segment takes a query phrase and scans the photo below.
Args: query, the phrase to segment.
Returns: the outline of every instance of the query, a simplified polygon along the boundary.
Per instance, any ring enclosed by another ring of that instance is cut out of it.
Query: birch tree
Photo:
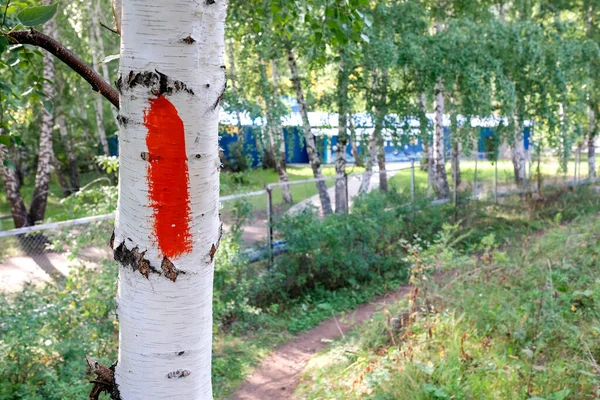
[[[150,4],[133,0],[127,0],[122,3],[121,58],[117,92],[94,71],[49,36],[36,31],[13,31],[6,34],[9,40],[44,47],[76,70],[119,109],[120,139],[119,201],[114,233],[110,245],[119,264],[118,300],[119,334],[119,360],[114,368],[107,368],[90,359],[89,363],[97,378],[90,397],[96,399],[101,392],[108,392],[113,399],[211,399],[212,289],[213,263],[221,235],[218,208],[220,162],[218,155],[218,108],[226,86],[223,54],[224,46],[225,1],[213,0],[204,2],[159,0]]]

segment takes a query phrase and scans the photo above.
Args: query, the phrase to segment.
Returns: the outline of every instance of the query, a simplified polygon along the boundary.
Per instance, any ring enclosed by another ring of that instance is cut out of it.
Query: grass
[[[551,180],[574,179],[575,162],[569,162],[567,166],[567,171],[565,174],[561,169],[557,161],[543,161],[540,165],[541,175],[545,181]],[[486,160],[479,160],[477,163],[477,181],[479,185],[484,185],[488,190],[492,190],[495,174],[495,165]],[[512,161],[498,161],[498,184],[500,188],[512,187],[514,184],[514,173]],[[409,168],[393,175],[389,180],[390,185],[401,191],[405,190],[409,190],[411,183],[411,172]],[[472,187],[475,176],[475,161],[461,161],[460,165],[461,173],[462,187],[467,186]],[[427,189],[427,173],[419,168],[415,169],[415,183],[417,188],[423,190]],[[581,179],[587,179],[588,162],[582,159],[580,166],[581,171],[580,173]],[[451,167],[448,163],[446,168],[447,172],[448,180],[452,191],[452,176]],[[534,180],[537,179],[537,163],[533,162],[531,173]],[[600,165],[600,158],[598,158],[597,165]]]
[[[312,399],[424,399],[596,399],[600,394],[600,368],[597,363],[600,352],[600,288],[598,257],[600,253],[600,215],[579,216],[572,224],[561,224],[562,212],[554,213],[553,219],[547,211],[537,216],[546,219],[546,232],[507,242],[490,233],[471,246],[471,256],[455,249],[458,230],[448,227],[437,242],[429,248],[418,242],[408,246],[410,260],[413,264],[413,284],[419,288],[417,295],[382,310],[374,320],[362,326],[351,335],[335,343],[310,363],[296,397]]]

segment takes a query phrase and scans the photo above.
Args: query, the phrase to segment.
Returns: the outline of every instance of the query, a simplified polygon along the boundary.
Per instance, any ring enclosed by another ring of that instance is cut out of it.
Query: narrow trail
[[[264,361],[230,398],[236,400],[275,400],[294,399],[293,393],[299,382],[304,368],[313,355],[325,347],[330,341],[343,335],[356,326],[370,319],[381,307],[398,301],[409,292],[409,286],[402,286],[395,291],[377,298],[371,302],[362,305],[357,308],[323,322],[317,327],[300,335],[294,340],[278,348],[269,356]]]

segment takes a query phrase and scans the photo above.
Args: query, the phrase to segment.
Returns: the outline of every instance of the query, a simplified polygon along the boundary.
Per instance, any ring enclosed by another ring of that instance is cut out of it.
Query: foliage
[[[421,274],[413,274],[415,286],[419,288],[418,296],[389,307],[351,336],[337,343],[313,361],[299,395],[310,398],[413,399],[488,398],[517,399],[539,399],[596,398],[600,376],[597,362],[600,309],[598,301],[597,260],[600,231],[600,219],[585,217],[577,220],[571,225],[557,227],[521,246],[501,250],[492,234],[481,239],[478,256],[465,257],[445,240],[439,240],[427,249],[413,247],[410,262],[423,266]],[[395,322],[404,315],[408,322],[401,327]],[[445,234],[455,235],[455,227]]]
[[[100,361],[110,365],[115,358],[118,349],[115,313],[115,299],[116,263],[105,262],[96,268],[91,269],[76,265],[63,285],[47,285],[42,289],[28,285],[21,293],[14,295],[1,295],[0,319],[2,323],[0,330],[0,380],[0,398],[12,399],[51,400],[82,398],[89,390],[86,374],[85,355],[97,355]]]

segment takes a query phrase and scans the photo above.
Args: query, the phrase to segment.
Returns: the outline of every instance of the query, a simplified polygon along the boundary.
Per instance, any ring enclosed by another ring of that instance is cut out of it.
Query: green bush
[[[379,278],[406,277],[406,265],[403,261],[404,251],[399,240],[412,238],[416,234],[426,238],[431,237],[448,217],[450,212],[448,207],[427,207],[423,204],[417,204],[414,209],[406,205],[409,199],[395,192],[369,194],[356,200],[352,213],[345,215],[331,215],[323,219],[319,218],[315,210],[309,209],[297,215],[286,215],[279,220],[276,226],[286,243],[287,253],[277,258],[272,268],[263,274],[257,284],[255,297],[258,305],[275,303],[296,298],[317,289],[336,290],[345,287],[352,287]]]
[[[0,399],[52,400],[86,397],[90,389],[86,372],[85,355],[92,355],[101,361],[110,364],[115,360],[118,348],[115,309],[116,280],[117,268],[113,262],[107,262],[94,269],[75,267],[63,285],[48,285],[43,288],[27,286],[20,294],[0,297],[0,361]]]

